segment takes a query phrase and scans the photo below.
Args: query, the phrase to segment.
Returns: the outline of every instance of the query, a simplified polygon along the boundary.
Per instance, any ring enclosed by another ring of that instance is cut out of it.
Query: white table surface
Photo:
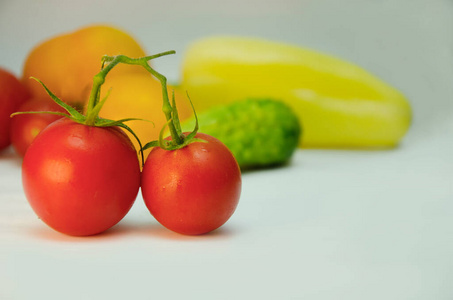
[[[165,230],[151,218],[139,195],[133,208],[121,223],[104,234],[86,238],[69,237],[52,231],[37,218],[26,201],[21,184],[20,159],[9,149],[0,154],[0,299],[349,299],[453,299],[453,2],[449,0],[368,0],[192,1],[87,1],[47,1],[3,0],[0,4],[0,65],[20,75],[23,61],[33,45],[49,36],[95,22],[108,22],[129,31],[152,53],[172,49],[177,50],[177,55],[156,62],[156,67],[171,79],[178,80],[180,63],[186,46],[196,38],[216,34],[237,34],[264,37],[313,48],[345,58],[366,68],[401,90],[410,100],[415,114],[411,129],[398,148],[384,151],[298,150],[289,166],[243,174],[243,190],[238,210],[225,226],[211,234],[197,237],[187,237]]]

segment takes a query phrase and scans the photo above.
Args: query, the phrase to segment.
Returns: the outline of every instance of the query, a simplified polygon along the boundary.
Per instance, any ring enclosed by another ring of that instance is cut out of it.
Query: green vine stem
[[[163,104],[162,109],[167,120],[166,127],[168,125],[173,145],[167,146],[162,142],[162,138],[159,139],[159,142],[155,141],[148,143],[143,149],[158,145],[163,148],[169,150],[178,149],[194,141],[199,141],[193,138],[198,128],[197,126],[194,133],[184,137],[181,132],[178,116],[176,107],[174,103],[174,93],[172,98],[173,102],[171,104],[168,94],[166,77],[155,70],[148,64],[148,61],[154,58],[170,54],[175,54],[174,50],[169,51],[163,52],[155,55],[138,58],[130,58],[124,55],[112,56],[103,56],[103,63],[110,63],[106,68],[111,64],[123,63],[133,65],[138,65],[143,67],[156,78],[160,81],[162,88]]]
[[[133,59],[123,55],[120,55],[111,57],[105,56],[102,58],[103,63],[103,67],[99,73],[94,76],[92,90],[91,90],[87,106],[86,115],[86,124],[92,126],[94,125],[98,116],[98,111],[94,108],[98,105],[100,97],[100,91],[101,87],[105,81],[107,74],[119,63],[134,64],[138,64],[138,63],[143,65],[142,61],[145,61],[148,66],[147,61],[158,57],[166,55],[176,53],[173,51],[168,51],[162,53],[137,59]],[[106,61],[108,64],[104,67]]]
[[[90,94],[87,106],[86,115],[86,125],[93,126],[98,116],[95,112],[95,109],[94,109],[99,102],[101,85],[102,86],[108,73],[113,69],[113,67],[119,63],[119,61],[112,61],[107,67],[103,67],[100,72],[93,77],[93,85]]]
[[[183,139],[178,133],[175,125],[173,121],[174,116],[173,115],[173,109],[170,103],[168,95],[167,84],[167,78],[150,67],[147,62],[142,66],[147,70],[161,82],[163,99],[163,104],[162,109],[165,115],[169,128],[172,139],[177,144],[183,144]]]

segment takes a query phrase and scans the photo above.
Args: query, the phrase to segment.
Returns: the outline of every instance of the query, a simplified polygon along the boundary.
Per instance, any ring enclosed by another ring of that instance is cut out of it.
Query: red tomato
[[[147,207],[156,220],[169,229],[182,234],[197,235],[209,232],[223,225],[233,214],[238,204],[241,190],[241,173],[236,161],[228,148],[214,137],[198,132],[196,136],[208,142],[194,142],[183,148],[176,150],[164,150],[158,147],[153,148],[145,163],[143,170],[141,187],[144,200]]]
[[[31,206],[40,219],[55,230],[70,235],[83,236],[96,234],[106,230],[116,224],[125,216],[132,206],[138,192],[140,183],[140,167],[136,152],[130,140],[122,130],[116,127],[98,127],[83,125],[65,118],[56,121],[44,129],[36,138],[27,151],[23,161],[22,174],[23,184],[26,196]]]
[[[46,127],[51,123],[61,118],[61,116],[45,113],[40,114],[25,114],[17,115],[12,118],[10,132],[12,145],[18,154],[23,157],[27,149],[36,136]],[[18,111],[52,111],[65,113],[65,110],[54,102],[47,99],[34,98],[29,100],[21,105],[18,109]]]
[[[10,115],[15,112],[16,112],[20,105],[27,100],[30,96],[28,91],[22,83],[11,73],[5,70],[0,68],[0,151],[10,145],[10,133],[11,119]]]

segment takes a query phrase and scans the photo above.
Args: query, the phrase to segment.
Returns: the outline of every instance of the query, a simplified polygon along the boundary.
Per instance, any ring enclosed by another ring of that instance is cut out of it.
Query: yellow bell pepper
[[[331,56],[311,50],[289,45],[258,39],[219,36],[203,39],[192,44],[187,51],[183,60],[182,71],[182,87],[187,90],[197,110],[201,111],[210,107],[246,98],[270,98],[279,99],[293,108],[303,124],[303,135],[299,147],[351,148],[390,147],[397,145],[408,129],[411,121],[411,109],[406,97],[397,90],[358,66]]]

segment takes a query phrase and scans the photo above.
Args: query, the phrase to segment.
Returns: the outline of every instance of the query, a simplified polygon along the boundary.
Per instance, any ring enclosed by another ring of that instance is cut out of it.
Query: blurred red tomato
[[[11,142],[10,139],[10,129],[12,118],[9,116],[13,113],[16,112],[20,105],[26,101],[30,96],[30,95],[26,87],[10,72],[4,69],[0,68],[0,150],[1,150],[9,146]]]
[[[12,118],[10,135],[11,137],[11,143],[18,154],[23,157],[28,147],[39,133],[46,127],[53,122],[61,118],[61,116],[47,113],[42,113],[38,114],[23,114],[17,115]],[[52,111],[65,113],[64,109],[54,102],[48,99],[38,98],[33,98],[21,105],[17,110],[22,112],[35,111]]]

